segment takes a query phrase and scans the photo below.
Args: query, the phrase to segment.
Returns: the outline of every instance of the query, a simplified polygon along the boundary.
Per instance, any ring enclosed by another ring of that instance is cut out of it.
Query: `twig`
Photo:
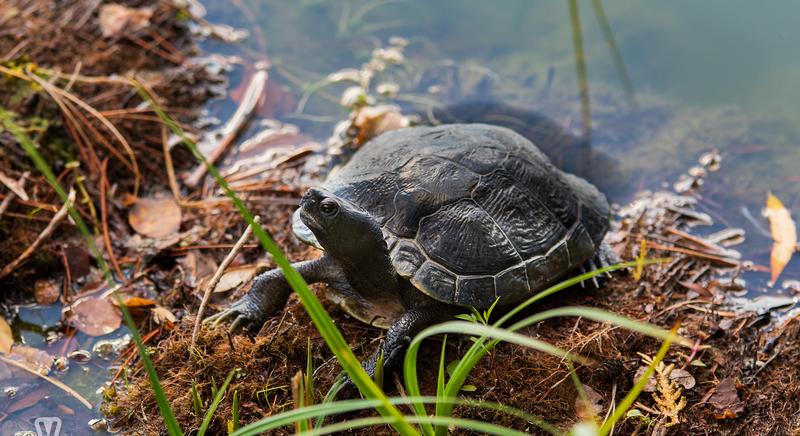
[[[9,187],[11,190],[9,193],[0,204],[0,217],[2,217],[5,212],[8,208],[16,195],[13,189]],[[16,183],[16,187],[24,193],[24,185],[26,180],[30,173],[26,171]]]
[[[128,355],[122,363],[111,380],[112,385],[115,382],[125,369],[133,358],[139,354],[136,351],[136,347],[130,347],[126,352]],[[160,333],[162,328],[160,327],[147,334],[142,338],[142,344],[145,344],[156,335]]]
[[[161,124],[162,147],[169,185],[176,202],[181,205],[182,200],[178,184],[170,149],[167,125]]]
[[[109,184],[107,177],[107,172],[108,158],[105,158],[101,164],[100,175],[100,197],[101,221],[104,243],[112,266],[117,275],[120,280],[124,278],[124,276],[114,253],[109,233],[107,215],[108,215],[107,206],[107,188]]]
[[[0,183],[4,184],[8,189],[19,197],[24,200],[29,200],[29,198],[23,187],[20,185],[24,179],[24,178],[19,181],[15,181],[9,177],[0,170]]]
[[[258,106],[262,98],[268,77],[266,66],[261,66],[254,74],[245,92],[240,105],[227,123],[220,129],[210,133],[209,138],[221,138],[213,149],[208,153],[207,158],[208,162],[213,164],[222,156],[244,127]],[[199,185],[205,175],[208,167],[204,164],[197,167],[185,180],[185,184],[190,187],[195,187]]]
[[[92,404],[77,392],[65,384],[58,380],[42,374],[35,370],[21,363],[1,355],[0,356],[0,360],[7,364],[14,366],[39,377],[68,393],[80,402],[86,407],[91,410],[93,408]]]
[[[220,265],[212,278],[206,287],[200,307],[199,307],[192,334],[191,347],[195,346],[200,327],[202,320],[203,313],[213,292],[222,276],[225,270],[244,245],[252,231],[252,227],[248,226],[240,238]],[[260,224],[260,217],[258,215],[254,219],[254,224]]]
[[[43,87],[51,95],[55,94],[65,98],[78,106],[93,116],[116,138],[130,158],[130,162],[123,160],[124,163],[130,165],[134,174],[134,184],[133,195],[137,196],[141,178],[135,153],[129,143],[116,127],[105,117],[101,115],[98,111],[76,96],[41,79],[34,74],[30,78]]]
[[[45,229],[39,234],[34,242],[16,259],[4,267],[0,272],[0,280],[7,276],[28,259],[39,247],[53,232],[67,215],[69,210],[74,202],[75,198],[75,191],[70,189],[68,199],[57,213],[53,217]]]
[[[648,248],[657,250],[661,250],[680,253],[713,261],[735,267],[741,265],[738,261],[694,250],[686,249],[678,247],[670,247],[648,241],[646,243]]]

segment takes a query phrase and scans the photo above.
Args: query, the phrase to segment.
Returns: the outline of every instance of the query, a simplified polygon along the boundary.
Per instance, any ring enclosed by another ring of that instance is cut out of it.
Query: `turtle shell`
[[[588,260],[599,245],[608,228],[609,207],[606,198],[591,184],[556,168],[534,144],[507,128],[478,124],[454,124],[431,127],[415,127],[388,132],[370,141],[326,181],[323,188],[360,206],[371,214],[382,227],[393,265],[399,275],[409,280],[417,289],[442,302],[468,307],[487,308],[499,297],[501,306],[517,303],[548,286]],[[300,238],[314,245],[313,236],[296,218],[294,228]]]

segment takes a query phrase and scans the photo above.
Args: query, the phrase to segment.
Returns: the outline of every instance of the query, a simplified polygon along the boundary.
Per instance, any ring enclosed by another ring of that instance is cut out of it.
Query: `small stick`
[[[0,171],[0,183],[4,184],[8,189],[22,199],[27,201],[29,198],[22,185],[24,181],[24,177],[18,181],[15,181]]]
[[[23,370],[39,377],[47,381],[71,395],[86,407],[91,410],[93,408],[92,404],[77,392],[65,384],[58,380],[42,374],[24,364],[0,355],[0,361],[19,368]]]
[[[162,146],[167,174],[170,188],[175,199],[178,204],[182,204],[182,200],[179,187],[177,182],[177,178],[175,173],[174,166],[170,150],[169,139],[166,125],[162,125],[161,134],[162,132]]]
[[[212,278],[206,287],[200,307],[199,307],[192,334],[191,347],[195,346],[201,323],[203,314],[213,291],[221,278],[225,270],[244,245],[252,231],[252,227],[248,226],[240,238],[220,265]],[[260,217],[256,216],[254,219],[254,224],[260,224]]]
[[[108,158],[105,158],[101,164],[100,173],[100,197],[101,219],[101,223],[103,234],[104,243],[113,268],[120,280],[124,278],[124,276],[114,253],[109,233],[107,215],[108,215],[107,198],[107,190],[109,183],[107,177],[107,172]]]
[[[214,149],[210,151],[206,157],[209,164],[213,164],[221,157],[243,129],[257,108],[262,98],[268,77],[267,69],[267,65],[259,65],[257,70],[253,76],[245,92],[240,105],[226,124],[222,128],[211,133],[210,136],[213,138],[221,137]],[[206,174],[207,168],[205,164],[201,164],[184,181],[186,185],[193,188],[198,186]]]
[[[14,199],[16,195],[12,188],[9,193],[0,204],[0,218],[4,214]],[[16,187],[24,193],[24,185],[26,180],[30,173],[25,171],[20,179],[16,183]]]
[[[4,278],[16,269],[20,265],[26,261],[53,232],[67,215],[69,210],[74,202],[75,198],[75,190],[70,190],[68,198],[59,211],[53,217],[45,229],[39,234],[34,242],[16,259],[4,267],[0,272],[0,279]]]
[[[670,247],[648,241],[646,243],[647,247],[651,249],[668,251],[680,253],[713,261],[732,266],[739,266],[741,263],[735,260],[693,250],[676,247]]]

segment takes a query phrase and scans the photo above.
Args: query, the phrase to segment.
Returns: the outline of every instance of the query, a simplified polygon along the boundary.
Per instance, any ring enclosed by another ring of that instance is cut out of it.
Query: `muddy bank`
[[[695,342],[693,349],[673,346],[664,361],[670,368],[641,395],[619,430],[623,432],[687,434],[789,434],[799,426],[794,412],[800,407],[800,393],[795,385],[800,372],[792,362],[800,356],[797,340],[798,324],[790,318],[776,319],[781,312],[770,306],[760,312],[744,310],[731,300],[742,287],[737,278],[741,264],[727,252],[709,249],[712,244],[732,242],[723,236],[708,235],[698,220],[703,214],[694,210],[695,196],[663,192],[644,195],[620,211],[615,232],[608,237],[625,260],[638,258],[644,239],[648,257],[671,257],[668,263],[644,268],[639,280],[633,271],[615,274],[598,289],[576,287],[551,297],[533,311],[560,306],[575,305],[600,308],[668,328],[679,322],[679,333]],[[236,367],[242,374],[229,388],[238,392],[242,424],[294,407],[290,379],[306,366],[309,353],[314,366],[315,399],[322,399],[340,369],[294,296],[285,310],[269,320],[256,338],[229,337],[220,330],[202,330],[199,354],[188,352],[189,331],[193,320],[189,317],[158,344],[155,362],[184,428],[196,428],[202,417],[192,412],[192,383],[206,399],[215,385]],[[560,359],[505,343],[492,351],[470,374],[464,396],[514,406],[566,429],[584,415],[566,365]],[[590,358],[594,362],[577,370],[599,416],[606,416],[609,405],[621,399],[661,344],[654,339],[603,324],[579,319],[556,319],[529,328],[525,333]],[[113,401],[108,410],[119,417],[118,425],[127,430],[155,431],[161,425],[158,410],[149,392],[147,379],[140,375],[132,388]],[[365,326],[327,302],[326,306],[358,357],[367,358],[378,345],[383,331]],[[420,380],[424,394],[435,394],[436,370],[441,340],[432,340],[422,349]],[[500,413],[461,407],[456,415],[484,420],[535,433],[539,431],[532,423]],[[459,359],[472,343],[468,338],[450,338],[447,342],[447,362]],[[232,413],[230,401],[222,403],[212,427],[223,432]],[[290,243],[289,256],[296,258],[318,255],[313,250]],[[397,377],[386,382],[390,392],[403,392]],[[289,208],[282,215],[271,215],[277,222],[289,222]],[[352,419],[352,415],[328,418],[332,421]],[[127,414],[126,410],[137,410],[145,414]],[[377,433],[392,434],[387,427]],[[374,429],[355,434],[375,434]]]

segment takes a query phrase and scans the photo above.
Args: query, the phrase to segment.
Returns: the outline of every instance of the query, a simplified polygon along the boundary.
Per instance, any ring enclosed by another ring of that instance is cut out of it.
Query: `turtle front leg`
[[[205,321],[215,327],[228,319],[234,319],[229,330],[233,334],[241,327],[254,334],[259,331],[267,319],[285,306],[292,289],[279,268],[275,268],[260,275],[254,279],[251,290],[245,295],[223,311],[209,317]],[[317,260],[299,262],[292,265],[301,275],[307,283],[328,282],[336,282],[343,274],[338,264],[329,255],[325,255]]]
[[[411,308],[400,316],[390,327],[380,349],[375,352],[368,361],[363,364],[365,371],[373,377],[380,357],[383,353],[383,367],[386,373],[398,368],[405,356],[405,351],[414,337],[424,329],[437,323],[447,321],[463,310],[455,307],[436,302],[432,302],[423,306]],[[352,384],[348,378],[346,384]]]

